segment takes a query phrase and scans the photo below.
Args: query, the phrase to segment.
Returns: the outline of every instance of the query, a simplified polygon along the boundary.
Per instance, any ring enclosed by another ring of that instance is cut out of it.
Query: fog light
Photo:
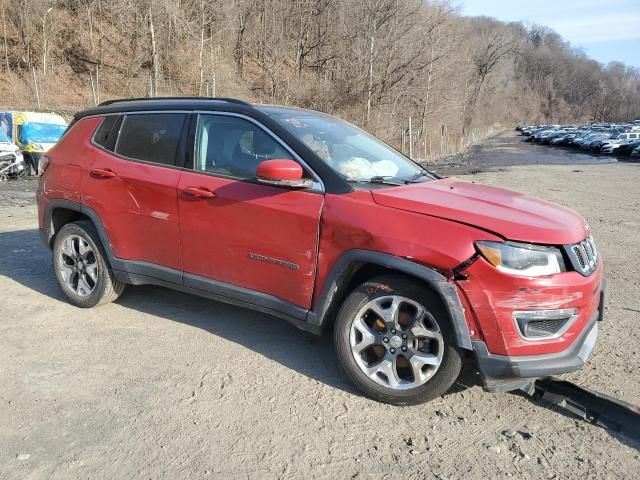
[[[555,309],[553,310],[519,311],[513,312],[513,317],[521,337],[532,340],[552,339],[562,336],[575,321],[578,317],[578,309]]]

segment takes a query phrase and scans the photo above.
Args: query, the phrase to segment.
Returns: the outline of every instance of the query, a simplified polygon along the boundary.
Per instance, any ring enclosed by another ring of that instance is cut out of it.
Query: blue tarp
[[[60,138],[66,129],[65,125],[31,122],[29,122],[22,125],[19,130],[19,142],[23,145],[42,143],[56,143]]]

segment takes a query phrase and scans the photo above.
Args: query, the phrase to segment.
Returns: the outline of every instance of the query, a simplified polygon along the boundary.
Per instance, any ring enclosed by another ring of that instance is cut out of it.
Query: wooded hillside
[[[5,107],[22,108],[38,107],[68,110],[84,108],[113,97],[185,95],[229,96],[267,103],[291,104],[339,114],[397,145],[411,115],[415,143],[428,154],[442,133],[469,134],[472,128],[523,121],[536,122],[616,121],[640,117],[640,71],[616,62],[603,66],[572,48],[550,29],[503,23],[487,18],[462,18],[446,2],[402,0],[1,0],[2,28],[0,101]]]

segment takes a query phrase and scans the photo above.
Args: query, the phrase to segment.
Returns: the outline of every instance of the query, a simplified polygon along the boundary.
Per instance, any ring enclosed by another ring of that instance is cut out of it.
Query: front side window
[[[272,117],[282,126],[304,143],[331,167],[350,181],[366,182],[389,178],[402,182],[431,179],[431,175],[406,157],[371,135],[349,123],[328,115],[309,112],[274,115]]]
[[[295,159],[276,140],[256,125],[244,119],[232,116],[199,114],[197,126],[194,165],[195,170],[205,172],[231,176],[246,179],[254,178],[258,164],[264,160],[277,159]]]
[[[134,114],[125,116],[121,126],[114,153],[133,159],[168,165],[174,165],[182,131],[186,118],[186,114],[168,113],[159,113],[155,114]]]

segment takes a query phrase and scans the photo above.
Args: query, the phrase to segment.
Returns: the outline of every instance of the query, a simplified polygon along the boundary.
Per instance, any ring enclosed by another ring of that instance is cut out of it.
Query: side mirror
[[[312,186],[313,182],[309,179],[303,179],[303,169],[298,163],[292,160],[284,159],[263,160],[258,166],[256,172],[256,177],[258,182],[271,185],[288,187],[293,188],[308,188]]]

